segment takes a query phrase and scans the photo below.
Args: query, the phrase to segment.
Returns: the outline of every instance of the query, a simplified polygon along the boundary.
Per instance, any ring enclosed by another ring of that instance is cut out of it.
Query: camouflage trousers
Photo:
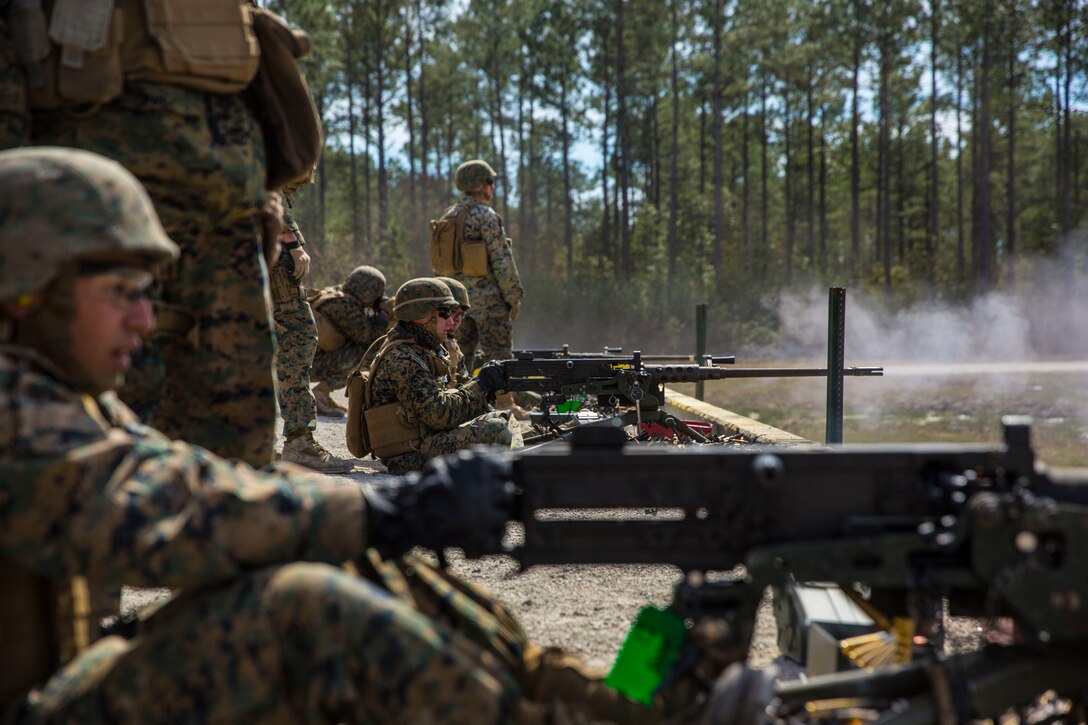
[[[448,454],[479,444],[503,446],[509,448],[519,448],[524,445],[520,428],[510,411],[490,411],[448,430],[433,432],[423,437],[420,449],[400,456],[382,460],[390,473],[399,474],[419,469],[431,458]]]
[[[77,117],[58,112],[35,112],[32,128],[33,144],[74,147],[96,152],[119,161],[144,183],[167,232],[182,250],[179,261],[162,274],[160,329],[152,343],[160,348],[140,358],[144,366],[131,372],[121,396],[136,409],[151,412],[149,423],[172,438],[179,438],[258,467],[271,461],[275,426],[275,393],[273,363],[273,330],[267,295],[267,275],[254,218],[264,201],[264,151],[260,126],[240,98],[160,84],[128,83],[122,96],[89,115]]]
[[[471,286],[470,295],[472,305],[456,335],[469,373],[472,374],[481,364],[490,360],[503,360],[512,358],[512,327],[509,309],[496,286],[480,284]]]
[[[283,419],[283,432],[285,440],[316,430],[317,414],[315,397],[311,389],[311,366],[317,346],[317,333],[313,315],[306,299],[296,298],[275,303],[273,309],[276,328],[276,368],[280,411]]]
[[[326,564],[298,563],[247,574],[221,588],[183,594],[146,619],[139,637],[129,640],[116,636],[101,639],[52,678],[30,707],[28,721],[85,723],[384,722],[496,723],[513,721],[520,693],[515,670],[453,628],[457,622],[426,617],[409,602],[368,581]],[[510,632],[511,660],[520,662],[524,633]],[[478,606],[471,615],[485,621],[476,631],[484,638],[497,627]]]
[[[101,639],[62,670],[12,714],[20,723],[285,723],[308,722],[377,723],[519,723],[539,725],[556,721],[556,702],[566,722],[656,723],[662,720],[661,708],[634,704],[603,684],[603,673],[587,671],[578,659],[560,650],[533,646],[517,619],[485,590],[410,555],[395,561],[382,561],[372,550],[360,565],[362,578],[325,564],[299,563],[255,571],[221,587],[182,594],[145,620],[136,639],[113,636]]]
[[[330,351],[317,350],[310,374],[311,380],[315,382],[325,382],[333,391],[346,386],[348,376],[359,366],[368,346],[350,343],[339,349]]]

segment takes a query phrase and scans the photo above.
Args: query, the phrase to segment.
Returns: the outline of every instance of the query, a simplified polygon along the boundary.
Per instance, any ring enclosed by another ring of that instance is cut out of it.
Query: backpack
[[[455,213],[456,205],[449,207],[438,220],[431,220],[431,246],[430,251],[432,267],[437,276],[451,276],[457,274],[472,276],[486,276],[489,272],[486,243],[482,240],[464,241],[464,227],[467,215],[473,205],[467,203],[459,212]]]
[[[382,348],[367,370],[356,369],[349,377],[346,390],[348,398],[348,417],[345,431],[347,447],[354,456],[361,458],[371,454],[376,458],[391,458],[419,449],[422,442],[422,426],[398,401],[377,406],[373,406],[372,379],[379,363],[392,348],[409,341],[401,339],[390,342],[382,337]]]
[[[326,352],[338,350],[345,346],[348,342],[348,338],[341,329],[320,311],[320,307],[330,300],[345,296],[338,287],[332,287],[319,290],[310,294],[307,299],[311,306],[311,310],[314,317],[318,338],[317,344],[319,349]]]

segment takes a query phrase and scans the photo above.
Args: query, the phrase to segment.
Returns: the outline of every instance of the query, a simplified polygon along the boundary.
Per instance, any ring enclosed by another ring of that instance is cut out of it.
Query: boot
[[[280,460],[301,465],[316,471],[324,473],[346,473],[354,469],[354,461],[334,457],[319,443],[314,439],[312,433],[307,432],[293,437],[285,441]]]
[[[508,392],[496,397],[495,408],[499,410],[510,410],[517,421],[526,421],[530,420],[530,415],[529,411],[519,405],[514,401],[512,393]]]
[[[344,417],[347,409],[332,398],[331,393],[332,391],[327,382],[320,382],[313,388],[313,392],[316,402],[317,413],[326,417],[339,418]]]

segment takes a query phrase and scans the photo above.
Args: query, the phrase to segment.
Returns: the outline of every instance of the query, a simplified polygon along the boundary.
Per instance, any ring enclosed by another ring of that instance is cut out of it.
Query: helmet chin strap
[[[69,382],[79,391],[95,396],[114,388],[121,382],[118,376],[110,376],[109,380],[97,379],[84,371],[74,358],[68,326],[74,316],[73,287],[78,272],[74,263],[65,264],[61,274],[51,282],[41,296],[41,303],[31,310],[27,316],[15,322],[13,340],[15,344],[34,349],[48,359],[67,375]]]

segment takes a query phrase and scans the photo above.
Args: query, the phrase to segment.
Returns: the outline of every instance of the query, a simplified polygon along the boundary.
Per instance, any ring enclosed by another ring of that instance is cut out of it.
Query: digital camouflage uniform
[[[457,214],[468,208],[464,225],[463,240],[482,240],[486,242],[490,273],[485,276],[471,276],[456,272],[449,275],[464,284],[468,291],[472,304],[456,337],[464,354],[470,372],[478,366],[477,354],[483,361],[511,359],[512,355],[512,340],[510,308],[522,300],[523,289],[512,251],[512,242],[506,235],[502,220],[490,206],[466,195],[455,206],[450,214]]]
[[[137,176],[149,192],[166,231],[182,250],[179,261],[163,275],[157,342],[123,394],[144,411],[157,405],[149,421],[169,437],[189,440],[221,455],[259,465],[270,461],[273,448],[275,413],[272,321],[267,300],[267,275],[254,218],[268,198],[264,190],[265,156],[260,125],[239,96],[200,91],[176,85],[127,81],[120,96],[91,113],[28,110],[23,68],[16,62],[7,23],[10,0],[0,0],[0,134],[0,149],[29,144],[66,146],[91,150],[118,161]],[[119,0],[119,6],[135,0]]]
[[[420,450],[382,460],[391,473],[399,473],[419,469],[429,458],[450,453],[477,444],[489,444],[517,448],[522,446],[522,437],[517,423],[508,411],[489,411],[485,394],[475,381],[456,387],[450,379],[448,356],[439,339],[421,326],[406,322],[398,322],[388,334],[386,344],[399,340],[408,341],[393,347],[372,369],[372,407],[398,401],[424,428]],[[432,372],[432,363],[438,373]]]
[[[51,582],[86,575],[92,587],[168,586],[186,591],[147,619],[137,640],[112,636],[96,641],[22,704],[24,721],[121,722],[245,722],[249,721],[498,722],[511,717],[519,689],[514,679],[525,644],[524,633],[498,605],[461,607],[436,620],[425,618],[407,601],[329,565],[353,559],[377,564],[378,581],[398,581],[397,568],[365,554],[365,501],[359,487],[328,484],[295,468],[276,474],[233,463],[143,427],[112,393],[94,401],[61,383],[45,360],[25,348],[8,348],[0,354],[0,399],[6,412],[0,427],[0,554]],[[431,597],[453,598],[455,586],[471,595],[472,588],[416,562],[409,562],[433,581]],[[486,637],[488,633],[515,647],[506,663],[486,658],[467,636]],[[464,612],[479,625],[459,635],[450,628]]]
[[[316,353],[310,375],[313,381],[326,383],[333,390],[345,387],[349,374],[358,367],[369,347],[389,329],[389,316],[366,305],[355,297],[340,290],[338,294],[333,294],[319,305],[320,312],[343,334],[347,341],[344,346],[336,350],[327,351],[319,349]]]
[[[0,424],[0,570],[28,572],[41,591],[60,591],[77,581],[88,583],[95,601],[116,602],[119,586],[170,587],[182,592],[140,621],[135,639],[113,634],[96,639],[95,619],[112,612],[96,609],[85,619],[68,610],[70,621],[88,625],[89,642],[58,670],[19,670],[32,690],[0,698],[0,722],[156,723],[201,722],[551,723],[556,701],[572,722],[659,723],[661,711],[627,701],[564,651],[534,647],[513,615],[483,590],[413,556],[386,562],[367,546],[366,501],[359,487],[338,485],[293,466],[256,470],[164,436],[145,426],[110,392],[94,400],[63,383],[49,362],[27,349],[0,345],[0,404],[6,412]],[[5,631],[5,643],[19,652],[20,637],[34,636],[23,621]],[[6,598],[26,596],[9,584],[0,591],[0,618],[12,609]],[[362,579],[337,565],[355,561]],[[33,611],[48,612],[48,601],[38,601]]]
[[[311,378],[310,370],[317,348],[317,332],[313,315],[300,281],[295,276],[294,261],[289,250],[283,249],[271,274],[273,308],[276,331],[276,369],[280,410],[283,420],[283,436],[288,439],[316,430],[317,410],[315,398],[310,386]],[[306,244],[297,223],[289,211],[285,215],[285,228],[294,234],[301,244]],[[287,206],[291,206],[291,196],[285,195]]]

